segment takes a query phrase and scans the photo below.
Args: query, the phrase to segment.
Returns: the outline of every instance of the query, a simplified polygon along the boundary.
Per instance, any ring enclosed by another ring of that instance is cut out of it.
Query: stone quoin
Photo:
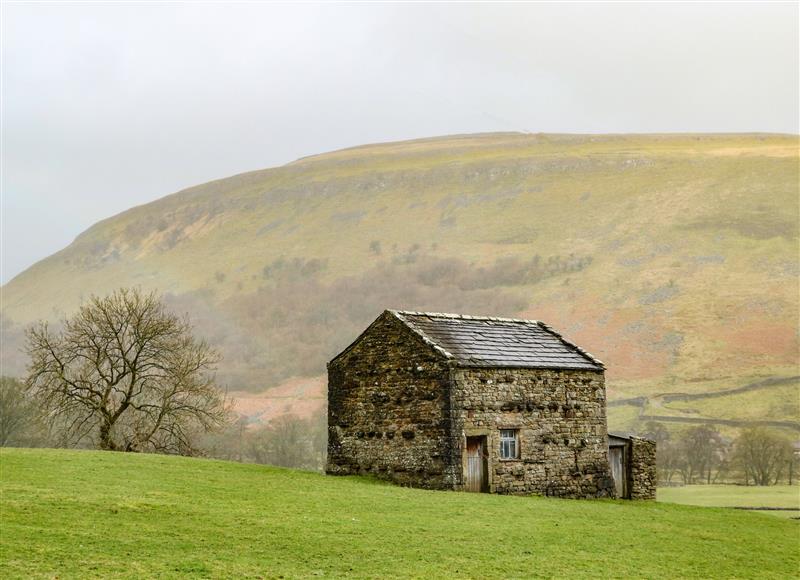
[[[574,498],[617,497],[619,489],[636,490],[635,498],[653,498],[655,484],[640,485],[629,478],[654,474],[655,448],[639,439],[618,455],[637,458],[636,467],[625,464],[626,487],[616,486],[609,463],[604,364],[547,326],[537,321],[386,310],[354,342],[328,364],[328,447],[327,474],[369,474],[413,487],[512,494],[535,494]]]

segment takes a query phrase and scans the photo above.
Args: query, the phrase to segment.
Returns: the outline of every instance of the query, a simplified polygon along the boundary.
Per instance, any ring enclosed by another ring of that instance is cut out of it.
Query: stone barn
[[[568,341],[547,325],[536,321],[386,310],[355,341],[328,364],[329,430],[327,474],[372,474],[399,484],[425,488],[513,494],[534,494],[580,498],[616,496],[616,486],[610,470],[603,363]],[[635,489],[636,483],[626,480],[628,489]]]

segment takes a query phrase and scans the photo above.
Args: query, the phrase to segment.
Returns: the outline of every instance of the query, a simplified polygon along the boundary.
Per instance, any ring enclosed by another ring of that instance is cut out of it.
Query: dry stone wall
[[[637,437],[631,437],[630,456],[630,499],[656,499],[657,476],[656,465],[656,445],[655,441]]]
[[[460,368],[453,371],[452,415],[455,429],[464,436],[486,435],[489,452],[489,491],[502,494],[536,494],[565,497],[602,497],[614,495],[614,486],[608,462],[605,389],[603,371],[520,369],[480,369]],[[519,460],[501,460],[499,453],[499,429],[518,429],[520,453]],[[463,482],[460,476],[454,486],[459,489]],[[458,454],[465,438],[460,438]]]

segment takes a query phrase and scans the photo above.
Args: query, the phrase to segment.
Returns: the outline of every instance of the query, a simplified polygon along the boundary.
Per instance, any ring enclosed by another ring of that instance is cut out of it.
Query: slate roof
[[[609,439],[609,443],[612,443],[611,439],[627,440],[626,441],[637,439],[638,440],[652,441],[652,439],[648,439],[630,432],[613,432],[609,431],[608,434]]]
[[[390,312],[445,356],[456,361],[460,366],[577,369],[604,370],[604,364],[579,347],[567,341],[557,332],[542,322],[532,320],[480,317],[452,314],[399,311]]]

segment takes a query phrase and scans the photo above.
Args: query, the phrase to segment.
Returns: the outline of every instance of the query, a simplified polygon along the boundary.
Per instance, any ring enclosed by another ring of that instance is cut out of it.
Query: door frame
[[[630,499],[630,475],[629,471],[630,467],[629,462],[629,445],[626,441],[624,444],[610,444],[608,449],[609,451],[609,467],[611,470],[611,449],[620,449],[620,474],[622,478],[622,496],[616,499]]]
[[[490,468],[490,456],[489,451],[491,443],[489,433],[482,429],[480,432],[465,432],[463,439],[462,466],[462,489],[466,490],[467,475],[468,469],[468,459],[467,452],[469,440],[478,440],[481,446],[482,464],[482,480],[481,493],[489,493],[492,487],[490,479],[492,475],[492,471]]]

